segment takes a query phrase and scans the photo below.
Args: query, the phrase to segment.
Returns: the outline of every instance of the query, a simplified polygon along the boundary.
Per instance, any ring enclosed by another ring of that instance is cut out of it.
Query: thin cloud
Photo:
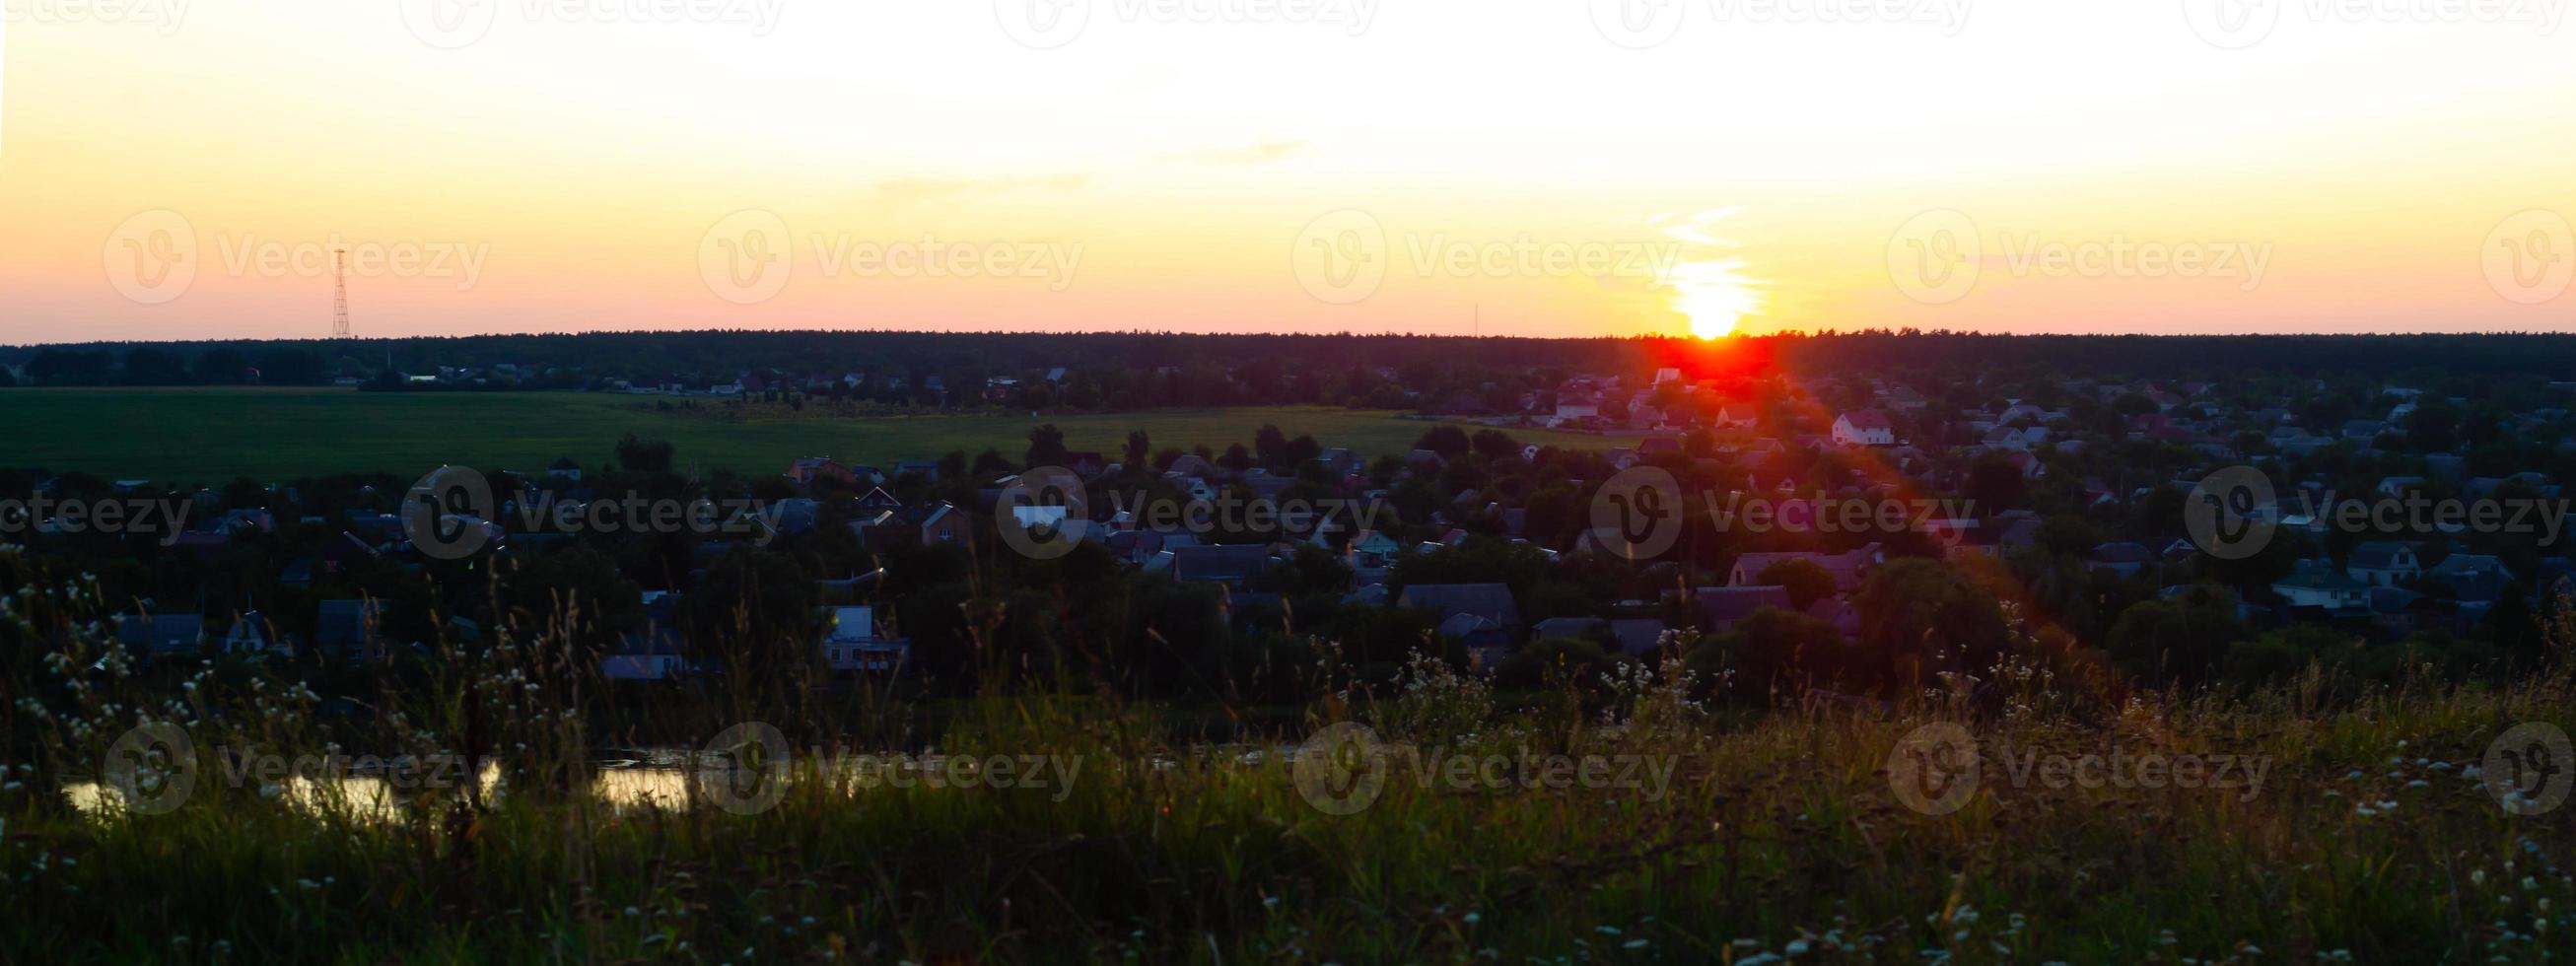
[[[1168,160],[1222,167],[1252,167],[1280,161],[1303,153],[1307,146],[1304,141],[1289,139],[1275,139],[1261,142],[1248,147],[1187,152],[1171,155]]]
[[[880,182],[876,187],[878,201],[889,207],[899,208],[930,200],[968,196],[987,196],[1019,191],[1074,191],[1087,187],[1092,179],[1088,174],[1071,173],[1055,175],[976,178],[899,178]]]

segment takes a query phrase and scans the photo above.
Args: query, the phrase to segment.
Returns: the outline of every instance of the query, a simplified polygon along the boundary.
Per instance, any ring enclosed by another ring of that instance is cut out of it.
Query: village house
[[[1893,446],[1896,442],[1892,425],[1884,413],[1878,410],[1859,410],[1838,416],[1832,428],[1832,438],[1835,443],[1846,446]]]

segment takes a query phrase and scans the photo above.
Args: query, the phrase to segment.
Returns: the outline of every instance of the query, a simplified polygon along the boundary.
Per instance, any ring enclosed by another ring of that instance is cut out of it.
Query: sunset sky
[[[2023,332],[2255,332],[2575,329],[2576,39],[2562,0],[2319,2],[1564,0],[1095,0],[581,0],[271,0],[0,0],[8,12],[0,74],[0,342],[325,336],[331,328],[330,246],[347,246],[358,336],[706,327],[1412,332],[1566,336],[1912,326]]]

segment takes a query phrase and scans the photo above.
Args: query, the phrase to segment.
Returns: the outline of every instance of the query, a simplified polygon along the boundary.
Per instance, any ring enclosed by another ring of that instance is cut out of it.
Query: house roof
[[[2154,561],[2157,556],[2144,545],[2134,542],[2112,542],[2098,545],[2090,552],[2089,558],[2092,562],[2107,564],[2142,564]]]
[[[1601,618],[1584,618],[1560,617],[1539,622],[1532,627],[1534,636],[1546,638],[1584,638],[1605,625]]]
[[[1397,598],[1397,606],[1434,609],[1446,617],[1464,613],[1482,616],[1504,627],[1515,627],[1521,622],[1517,606],[1508,585],[1497,583],[1483,584],[1429,584],[1407,586]]]
[[[1862,430],[1881,429],[1891,429],[1892,425],[1883,411],[1872,409],[1864,409],[1843,414],[1841,418],[1849,423],[1853,428]]]
[[[2404,543],[2393,541],[2368,541],[2355,546],[2348,557],[2350,567],[2371,570],[2385,570],[2402,569],[2397,557],[2402,554],[2411,554],[2411,548]]]
[[[1181,547],[1174,550],[1173,573],[1176,578],[1185,581],[1239,582],[1255,576],[1268,567],[1270,560],[1268,547],[1264,545],[1209,545]]]
[[[1618,641],[1623,652],[1632,655],[1649,653],[1659,645],[1667,628],[1663,621],[1655,619],[1617,619],[1610,622],[1612,636]]]
[[[1785,586],[1737,586],[1733,587],[1703,587],[1696,590],[1695,595],[1705,614],[1715,623],[1729,624],[1746,619],[1765,606],[1791,611],[1794,606]]]

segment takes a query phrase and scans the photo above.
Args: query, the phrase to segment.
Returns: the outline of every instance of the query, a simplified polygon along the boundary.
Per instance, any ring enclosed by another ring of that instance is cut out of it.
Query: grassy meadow
[[[821,405],[729,411],[714,400],[696,399],[697,409],[677,408],[682,399],[588,393],[366,393],[336,388],[31,388],[0,391],[0,464],[171,483],[218,483],[244,477],[266,481],[341,473],[382,472],[411,477],[448,463],[497,470],[537,471],[562,456],[592,467],[608,459],[617,439],[629,432],[674,443],[681,464],[707,472],[778,473],[793,457],[819,455],[881,465],[991,447],[1015,458],[1026,448],[1029,429],[1050,421],[1064,430],[1069,448],[1115,453],[1132,430],[1145,429],[1158,447],[1247,443],[1264,422],[1372,456],[1403,453],[1433,422],[1398,418],[1394,413],[1318,407],[1280,407],[1111,414],[979,415],[838,415]],[[1559,445],[1599,447],[1618,443],[1609,437],[1514,429],[1515,438]]]
[[[2576,682],[2565,673],[2499,690],[2436,685],[2346,689],[2312,675],[2277,693],[2143,695],[2089,706],[2029,677],[1986,714],[1939,693],[1884,711],[1811,704],[1755,715],[1702,702],[1680,660],[1617,674],[1604,691],[1504,694],[1427,658],[1376,689],[1322,670],[1302,727],[1211,745],[1156,706],[1067,691],[992,692],[939,710],[839,693],[659,695],[654,714],[725,764],[659,782],[671,795],[632,795],[653,773],[600,767],[617,735],[583,729],[582,691],[550,671],[560,652],[540,638],[444,656],[430,680],[387,692],[371,720],[330,719],[308,691],[247,666],[208,667],[185,678],[185,699],[137,706],[115,655],[75,643],[50,664],[81,684],[62,714],[8,718],[27,755],[0,794],[0,950],[23,962],[164,961],[228,963],[655,962],[1634,963],[2557,962],[2576,923],[2576,827],[2563,812],[2507,814],[2475,770],[2514,722],[2567,722]],[[367,794],[229,764],[246,748],[278,759],[344,748],[494,756],[496,779]],[[2225,779],[2190,784],[2055,782],[2036,760],[2148,755],[2230,762]],[[1933,724],[1974,736],[1973,782],[1931,809],[1904,771]],[[141,762],[140,809],[58,791],[122,762]],[[844,764],[849,751],[937,756],[903,780]],[[181,737],[144,759],[118,751],[140,719]],[[777,746],[742,743],[745,721],[776,723]],[[1554,774],[1517,763],[1558,760],[1607,766]],[[1363,726],[1379,745],[1308,739]],[[178,745],[194,750],[197,774],[175,780]]]

